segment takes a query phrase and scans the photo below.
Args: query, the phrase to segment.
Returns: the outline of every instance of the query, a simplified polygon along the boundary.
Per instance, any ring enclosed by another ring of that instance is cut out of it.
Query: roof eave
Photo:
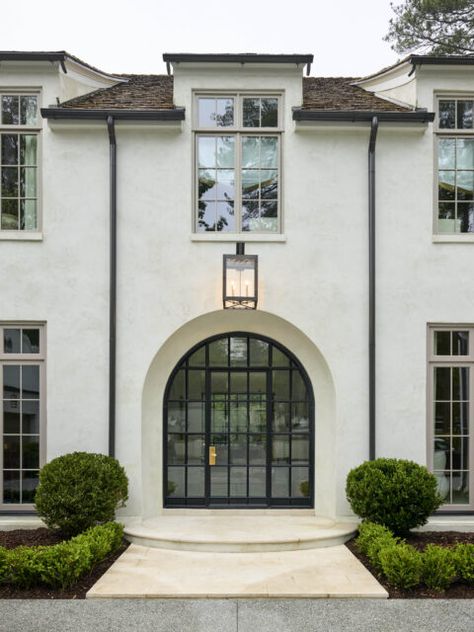
[[[413,66],[426,65],[474,65],[474,55],[468,56],[447,56],[425,55],[411,55],[410,62]]]
[[[41,114],[44,119],[65,120],[72,120],[105,121],[110,115],[116,120],[143,121],[183,121],[185,118],[185,109],[181,108],[154,110],[111,109],[93,109],[71,108],[41,108]]]
[[[317,121],[340,122],[370,122],[375,116],[380,122],[401,123],[426,123],[434,121],[435,113],[424,110],[403,112],[372,111],[358,110],[307,110],[300,108],[293,108],[293,120],[298,121]]]

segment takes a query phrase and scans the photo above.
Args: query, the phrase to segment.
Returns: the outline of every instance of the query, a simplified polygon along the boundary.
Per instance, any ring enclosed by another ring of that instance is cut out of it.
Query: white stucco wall
[[[186,107],[186,119],[180,128],[117,125],[118,169],[117,458],[125,465],[131,484],[129,515],[159,511],[161,499],[161,408],[165,377],[189,345],[215,332],[247,328],[278,339],[301,359],[312,379],[316,398],[316,489],[317,511],[331,515],[348,513],[344,490],[347,471],[368,457],[368,308],[367,165],[368,125],[295,129],[290,108],[301,105],[301,75],[295,70],[254,72],[241,68],[224,72],[181,69],[175,73],[175,105]],[[107,451],[108,326],[108,141],[105,125],[51,127],[43,121],[43,241],[2,241],[7,274],[0,276],[1,321],[43,321],[47,323],[47,459],[71,450]],[[377,142],[377,454],[426,461],[426,326],[428,322],[471,322],[474,293],[468,274],[472,244],[433,243],[433,139],[431,129],[399,130],[381,125]],[[224,313],[221,308],[221,254],[234,252],[233,242],[192,240],[192,90],[272,90],[284,93],[285,129],[283,136],[283,238],[280,242],[256,241],[247,243],[246,252],[259,255],[260,293],[259,314]],[[43,104],[53,103],[60,85],[52,73],[8,76],[2,71],[2,85],[42,85]],[[432,110],[436,75],[425,76],[418,86],[419,105]],[[456,79],[442,75],[447,89],[474,90],[473,81],[464,74]]]

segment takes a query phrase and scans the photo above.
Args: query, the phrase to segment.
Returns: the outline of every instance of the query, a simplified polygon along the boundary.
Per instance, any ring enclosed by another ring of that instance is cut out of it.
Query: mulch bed
[[[28,589],[21,589],[7,585],[0,585],[0,599],[84,599],[87,592],[129,546],[128,542],[124,540],[119,550],[110,555],[92,569],[90,573],[84,576],[74,585],[66,590],[54,589],[44,586],[39,586]],[[33,546],[40,545],[52,545],[64,540],[58,534],[46,528],[22,529],[8,531],[0,531],[0,546],[8,548],[15,548],[21,545]]]
[[[360,553],[355,543],[355,538],[345,544],[350,550],[361,562],[377,579],[389,593],[389,598],[418,599],[422,598],[439,599],[470,599],[474,598],[474,588],[462,583],[454,583],[448,587],[445,591],[438,592],[423,586],[418,587],[410,590],[402,590],[394,587],[389,584],[383,575],[373,568],[365,555]],[[405,539],[407,543],[422,551],[427,544],[434,544],[442,546],[453,546],[458,543],[469,543],[474,544],[474,533],[449,531],[439,532],[422,532],[412,533]]]

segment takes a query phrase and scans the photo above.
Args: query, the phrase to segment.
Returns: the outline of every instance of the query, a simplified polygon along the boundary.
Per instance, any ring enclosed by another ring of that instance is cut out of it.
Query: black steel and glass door
[[[313,505],[314,405],[311,385],[303,368],[292,354],[273,341],[250,334],[235,333],[209,339],[191,350],[180,362],[171,375],[165,394],[164,415],[164,490],[165,506],[210,507],[250,506],[273,507],[296,506],[307,507]]]

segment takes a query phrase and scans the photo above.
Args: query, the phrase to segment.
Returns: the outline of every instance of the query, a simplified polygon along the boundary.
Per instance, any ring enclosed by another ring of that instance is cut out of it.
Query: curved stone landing
[[[234,515],[222,515],[162,515],[152,519],[145,520],[131,519],[125,520],[125,536],[132,543],[151,548],[209,552],[245,552],[292,551],[336,546],[344,543],[351,538],[357,527],[356,522],[347,523],[310,515]]]

